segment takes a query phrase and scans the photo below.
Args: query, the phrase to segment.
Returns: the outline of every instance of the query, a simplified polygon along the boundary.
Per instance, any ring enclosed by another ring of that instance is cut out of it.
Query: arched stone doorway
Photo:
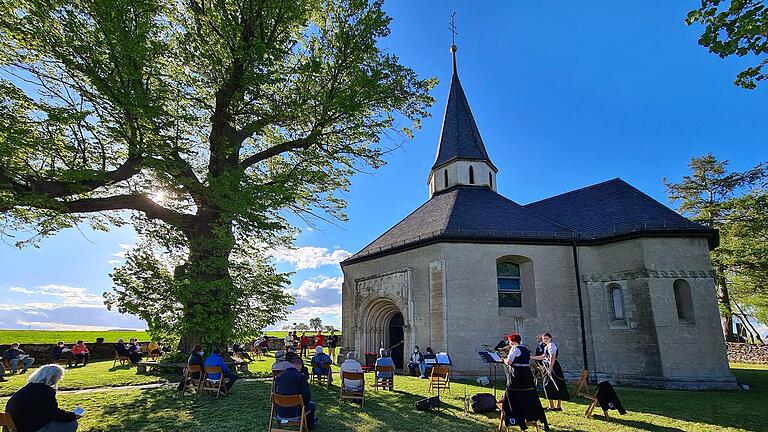
[[[390,348],[402,341],[392,352],[392,357],[396,367],[402,369],[404,362],[404,346],[410,344],[410,327],[398,305],[391,299],[384,297],[379,297],[368,302],[360,311],[358,318],[358,323],[356,339],[356,348],[361,355],[365,352],[372,352],[378,354],[380,347]]]

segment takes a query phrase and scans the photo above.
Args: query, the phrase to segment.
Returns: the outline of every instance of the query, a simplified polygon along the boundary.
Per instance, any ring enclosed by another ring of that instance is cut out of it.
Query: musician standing
[[[550,333],[545,333],[542,335],[545,345],[544,354],[540,356],[531,356],[535,360],[544,360],[545,374],[544,391],[549,403],[549,411],[562,411],[561,404],[562,400],[569,400],[569,395],[566,383],[562,369],[558,360],[558,350],[557,346],[554,342]]]
[[[549,430],[547,419],[538,396],[530,366],[531,353],[527,347],[520,345],[521,339],[520,335],[514,332],[508,336],[509,354],[504,361],[507,380],[505,395],[502,402],[508,426],[511,418],[515,420],[514,424],[518,424],[524,430],[526,426],[526,421],[542,421],[545,430]]]

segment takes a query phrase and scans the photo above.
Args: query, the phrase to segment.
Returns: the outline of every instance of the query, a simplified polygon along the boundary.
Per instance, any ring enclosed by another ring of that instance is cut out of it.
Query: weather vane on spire
[[[454,52],[456,51],[455,38],[455,37],[458,33],[456,32],[455,19],[456,12],[453,12],[451,16],[451,21],[449,27],[450,32],[451,30],[452,36],[452,42],[451,51]]]

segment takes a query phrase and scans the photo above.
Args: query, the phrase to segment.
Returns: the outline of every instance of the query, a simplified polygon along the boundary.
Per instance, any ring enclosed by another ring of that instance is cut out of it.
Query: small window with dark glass
[[[521,285],[520,268],[517,263],[501,262],[497,264],[497,280],[499,307],[522,307],[522,296]]]
[[[469,184],[473,184],[475,183],[474,176],[474,170],[472,166],[469,166]]]
[[[448,186],[448,175],[447,170],[448,169],[444,170],[444,187],[447,188]]]

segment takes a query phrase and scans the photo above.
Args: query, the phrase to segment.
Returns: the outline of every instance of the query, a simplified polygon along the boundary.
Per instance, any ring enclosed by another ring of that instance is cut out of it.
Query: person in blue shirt
[[[300,373],[303,363],[301,357],[297,356],[291,360],[291,367],[289,367],[275,378],[275,393],[279,395],[301,395],[305,408],[307,420],[307,425],[309,429],[314,429],[317,422],[315,415],[316,405],[311,399],[312,398],[309,384],[306,378]],[[278,407],[277,414],[280,419],[295,420],[299,420],[300,414],[300,408],[298,407]]]
[[[235,373],[231,372],[223,358],[220,355],[222,351],[218,348],[214,348],[211,354],[204,360],[204,366],[217,366],[221,367],[222,373],[227,380],[225,383],[225,387],[227,392],[231,389],[238,377]],[[222,379],[221,374],[215,373],[207,374],[207,379],[216,380]]]
[[[329,386],[332,381],[332,374],[330,368],[332,363],[332,359],[328,355],[324,353],[322,346],[316,346],[316,355],[311,359],[311,363],[313,368],[312,372],[313,372],[315,376],[328,376]]]
[[[390,355],[389,350],[382,348],[379,351],[379,359],[376,360],[375,367],[378,369],[379,366],[392,366],[394,369],[395,365]],[[377,372],[377,379],[386,379],[394,377],[394,372]]]

